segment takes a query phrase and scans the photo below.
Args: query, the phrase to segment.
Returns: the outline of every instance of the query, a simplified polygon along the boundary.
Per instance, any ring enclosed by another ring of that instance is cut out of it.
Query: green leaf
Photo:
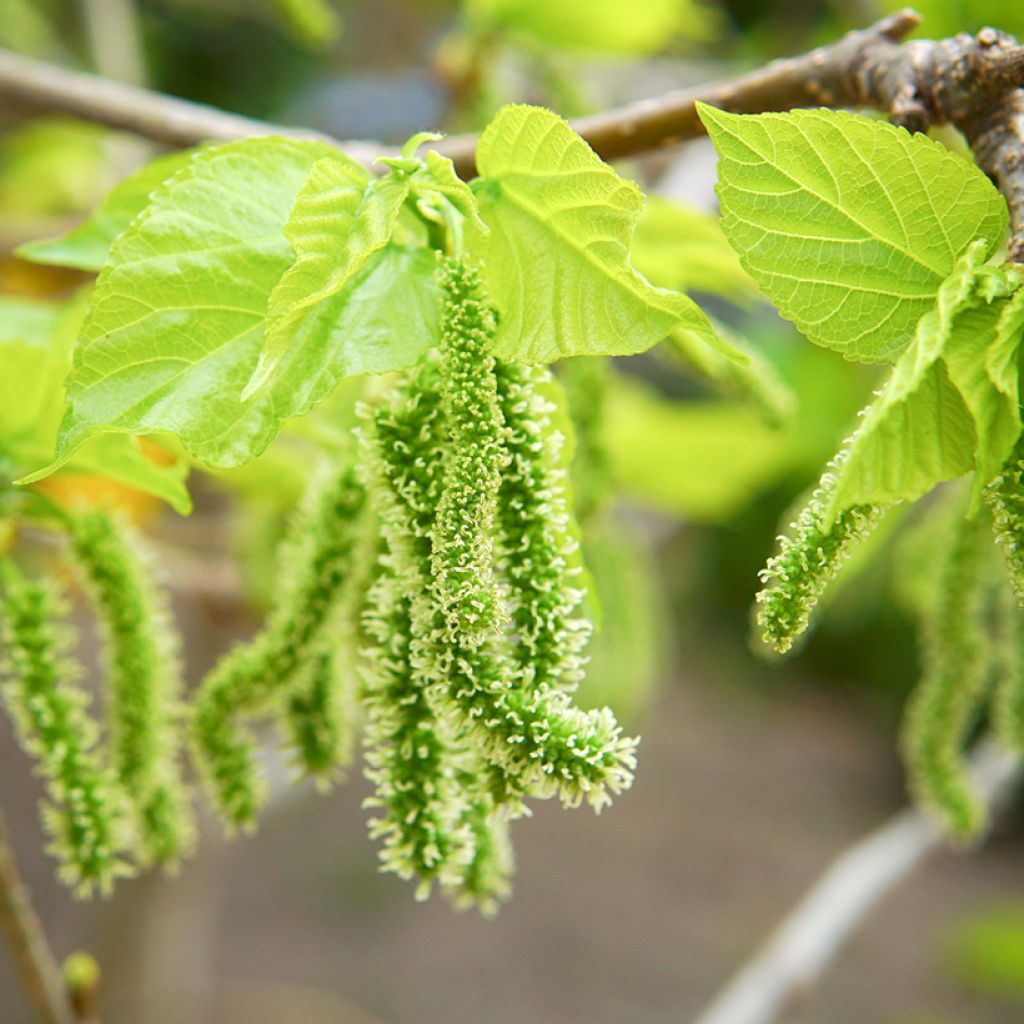
[[[798,447],[787,433],[767,427],[749,407],[730,402],[682,403],[667,401],[646,385],[618,378],[609,395],[606,433],[616,481],[625,493],[649,506],[671,515],[683,515],[698,521],[724,522],[792,468],[799,457]]]
[[[102,269],[113,241],[146,206],[153,191],[190,162],[196,150],[185,150],[157,158],[115,186],[83,224],[56,238],[31,242],[21,245],[16,252],[19,257],[37,263],[71,267],[85,271],[97,272]]]
[[[0,412],[0,475],[16,476],[52,457],[64,405],[62,383],[70,365],[70,347],[84,313],[84,304],[77,299],[65,306],[7,297],[0,299]],[[140,449],[135,439],[124,435],[104,435],[84,444],[62,468],[67,473],[101,476],[147,492],[165,500],[183,515],[189,512],[192,504],[184,483],[189,467],[184,460],[153,461]]]
[[[308,358],[318,353],[305,351],[330,343],[339,313],[348,301],[351,288],[368,262],[388,244],[410,187],[408,176],[399,173],[372,180],[362,168],[330,157],[315,164],[296,201],[283,231],[297,257],[270,295],[266,339],[255,374],[242,396],[244,400],[269,382],[288,352],[300,353],[314,374],[317,363],[328,365],[325,359]],[[351,354],[358,360],[358,350]]]
[[[1004,350],[1007,344],[1001,333],[1020,325],[1020,274],[1011,267],[997,269],[981,265],[988,243],[978,240],[940,288],[935,307],[920,319],[913,343],[896,362],[891,377],[877,400],[867,409],[843,459],[829,509],[830,518],[854,504],[887,503],[917,498],[940,482],[976,469],[975,504],[980,490],[1005,462],[1021,429],[1014,381],[1004,373],[989,376],[989,349]]]
[[[743,269],[736,253],[724,235],[719,218],[700,209],[652,195],[648,196],[639,220],[631,250],[632,261],[638,270],[656,286],[683,291],[693,290],[719,296],[748,306],[759,294],[756,283]]]
[[[340,17],[328,0],[270,0],[271,5],[292,35],[300,42],[315,48],[325,47],[340,37],[342,26]]]
[[[716,21],[710,8],[693,0],[645,0],[641,3],[618,0],[466,0],[465,5],[470,16],[485,28],[496,28],[521,33],[548,45],[563,49],[631,54],[645,54],[657,52],[669,44],[677,34],[702,41],[713,37]]]
[[[563,119],[545,109],[522,105],[504,106],[481,136],[476,156],[483,180],[477,190],[482,215],[491,230],[486,243],[485,272],[488,292],[501,314],[494,352],[504,359],[543,363],[574,355],[624,355],[646,351],[679,326],[694,331],[707,342],[725,349],[704,314],[687,296],[652,286],[629,262],[629,247],[643,201],[639,189],[603,162]]]
[[[890,362],[907,346],[919,318],[930,309],[938,289],[972,241],[984,239],[984,259],[994,254],[1007,228],[1006,203],[983,172],[935,141],[883,122],[834,111],[798,111],[787,114],[734,115],[700,104],[699,112],[720,156],[718,194],[723,214],[723,229],[745,267],[782,313],[812,341],[864,362]]]
[[[177,435],[191,455],[215,467],[235,466],[261,453],[277,431],[284,408],[300,409],[316,400],[316,389],[304,378],[308,368],[301,358],[286,358],[273,384],[243,404],[239,396],[254,370],[262,344],[269,295],[294,259],[284,229],[296,197],[315,163],[335,152],[320,142],[263,138],[241,141],[205,150],[154,194],[147,208],[116,241],[100,278],[76,350],[67,388],[69,407],[62,425],[56,461],[32,478],[50,473],[90,437],[110,431],[144,434],[166,431]]]

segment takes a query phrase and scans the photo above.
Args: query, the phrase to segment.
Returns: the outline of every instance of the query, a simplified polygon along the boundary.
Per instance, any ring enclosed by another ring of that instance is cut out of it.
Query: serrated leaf
[[[984,173],[937,142],[883,122],[836,111],[796,111],[788,114],[734,115],[700,104],[700,114],[719,154],[719,195],[725,233],[746,268],[784,316],[792,320],[811,341],[865,362],[890,362],[908,345],[918,319],[930,309],[937,291],[971,241],[984,239],[984,258],[992,256],[1007,228],[1006,203]]]
[[[624,355],[646,351],[679,326],[695,332],[709,343],[726,349],[697,305],[685,295],[653,287],[629,262],[629,247],[643,202],[639,189],[603,162],[563,119],[543,108],[515,105],[502,108],[480,138],[476,162],[484,179],[477,191],[482,217],[491,230],[486,243],[486,286],[501,315],[494,351],[503,358],[541,364],[576,355]]]
[[[281,422],[276,407],[303,390],[306,382],[283,367],[274,385],[245,404],[239,397],[255,367],[262,344],[269,293],[293,261],[283,230],[296,196],[314,163],[334,152],[324,143],[261,137],[204,150],[155,193],[145,211],[117,239],[99,279],[74,356],[74,366],[67,384],[68,410],[62,424],[56,460],[34,477],[54,471],[90,436],[109,431],[143,434],[165,431],[176,434],[194,457],[215,466],[237,465],[264,450]]]
[[[304,349],[321,345],[337,318],[336,311],[348,301],[347,292],[368,261],[389,243],[400,211],[409,193],[409,179],[400,173],[369,181],[367,172],[355,165],[330,158],[315,163],[296,200],[283,231],[297,257],[294,263],[281,278],[270,296],[266,337],[256,372],[243,394],[243,401],[270,381],[287,352],[301,353],[312,369],[315,365]]]
[[[957,477],[977,467],[976,494],[1003,464],[1021,430],[1015,383],[1004,374],[993,379],[987,369],[989,349],[1007,345],[999,330],[1004,321],[1010,330],[1018,313],[1020,278],[1014,269],[980,266],[988,243],[980,240],[971,248],[939,290],[934,308],[920,319],[913,342],[895,364],[892,375],[876,401],[867,409],[843,459],[828,512],[831,518],[845,508],[864,503],[884,504],[917,498],[941,481]]]
[[[36,263],[64,266],[91,272],[99,272],[105,263],[111,243],[145,207],[152,193],[192,159],[196,150],[184,150],[157,158],[115,186],[83,224],[56,238],[25,243],[15,251],[19,257]]]

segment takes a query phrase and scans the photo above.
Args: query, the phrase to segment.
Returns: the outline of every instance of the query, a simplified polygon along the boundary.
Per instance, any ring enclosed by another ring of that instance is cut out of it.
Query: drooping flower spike
[[[74,637],[71,627],[61,621],[63,609],[54,589],[45,583],[26,580],[9,562],[2,565],[3,596],[0,605],[0,637],[3,641],[2,694],[20,743],[45,781],[46,799],[42,807],[43,822],[52,839],[48,851],[60,861],[59,876],[80,895],[109,891],[116,878],[133,874],[125,853],[132,837],[127,803],[113,775],[104,762],[97,725],[90,712],[88,695],[75,681],[80,669],[69,653]]]
[[[73,557],[81,573],[103,633],[108,695],[109,740],[114,771],[134,807],[142,861],[173,866],[191,851],[195,837],[188,794],[183,783],[180,745],[181,699],[181,675],[176,636],[172,628],[166,597],[154,584],[152,571],[130,527],[101,510],[68,517]]]
[[[196,755],[216,805],[229,827],[252,826],[266,790],[255,760],[254,742],[246,729],[246,718],[272,708],[275,700],[293,698],[292,712],[335,715],[344,710],[344,699],[334,694],[307,692],[297,698],[290,692],[299,672],[305,668],[316,674],[314,686],[329,687],[338,683],[331,658],[323,656],[320,637],[329,625],[345,582],[356,575],[353,570],[359,546],[358,522],[366,499],[350,460],[328,467],[312,487],[291,528],[292,541],[284,545],[284,579],[279,597],[264,629],[251,640],[228,653],[203,681],[193,706],[192,729]],[[323,780],[335,769],[324,767],[322,744],[329,736],[341,741],[345,726],[335,720],[291,730],[298,762]],[[334,746],[338,756],[344,759],[343,747]],[[309,675],[300,684],[310,685]]]

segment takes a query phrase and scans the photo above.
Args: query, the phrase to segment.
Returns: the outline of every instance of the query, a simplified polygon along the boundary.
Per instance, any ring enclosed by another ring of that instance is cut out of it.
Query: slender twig
[[[922,131],[934,124],[951,123],[965,135],[977,160],[1004,193],[1011,211],[1010,258],[1024,261],[1024,48],[1009,36],[991,29],[938,41],[901,42],[921,19],[909,8],[801,56],[778,61],[724,83],[671,93],[573,121],[574,127],[604,159],[612,159],[673,145],[704,133],[695,107],[698,100],[737,113],[754,113],[817,105],[877,108],[910,129]],[[64,112],[177,147],[270,134],[320,139],[367,164],[392,151],[378,143],[340,140],[306,129],[269,124],[0,50],[0,107]],[[475,174],[476,135],[460,135],[446,139],[435,147],[453,160],[459,173],[467,178]]]
[[[573,121],[574,126],[603,158],[612,159],[666,146],[703,134],[695,103],[700,100],[738,113],[780,110],[824,102],[825,80],[838,79],[840,71],[864,62],[865,54],[880,43],[898,41],[918,24],[919,17],[909,9],[882,20],[867,30],[852,32],[837,42],[795,58],[781,60],[726,83],[671,93]],[[369,142],[347,142],[304,128],[282,126],[229,114],[215,109],[0,50],[0,105],[72,114],[94,122],[139,134],[172,147],[186,147],[206,141],[226,141],[250,136],[274,134],[325,140],[368,164],[388,147]],[[432,145],[452,158],[462,176],[471,176],[475,169],[476,135],[458,135]]]
[[[40,921],[32,905],[27,888],[21,878],[10,843],[5,819],[0,812],[0,925],[8,941],[22,989],[31,1003],[41,1024],[74,1024],[75,1016],[64,987],[60,970],[50,948]]]
[[[167,96],[125,83],[69,69],[0,49],[0,109],[13,111],[58,112],[140,135],[171,147],[184,148],[206,141],[229,141],[255,136],[276,135],[325,141],[346,151],[367,164],[381,154],[383,148],[369,143],[345,143],[309,129],[280,126],[229,113],[207,106]]]
[[[693,1024],[771,1024],[806,999],[847,939],[884,895],[922,863],[926,856],[944,845],[944,834],[933,818],[921,810],[906,809],[847,849],[827,870],[751,959],[738,971]],[[994,812],[1020,779],[1021,759],[988,743],[982,745],[973,759],[971,772],[978,794]]]

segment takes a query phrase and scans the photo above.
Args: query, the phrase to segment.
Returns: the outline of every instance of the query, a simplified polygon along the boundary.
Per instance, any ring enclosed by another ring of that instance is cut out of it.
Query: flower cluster
[[[100,510],[69,518],[73,553],[103,632],[107,680],[109,735],[113,770],[134,808],[143,861],[173,865],[189,852],[195,838],[190,807],[183,781],[179,744],[181,681],[176,634],[172,630],[164,596],[152,581],[152,573],[130,528]]]
[[[46,785],[47,800],[43,807],[43,821],[53,840],[49,850],[60,862],[60,877],[83,896],[97,889],[107,893],[116,878],[132,872],[122,853],[130,838],[126,802],[114,776],[105,765],[98,743],[98,728],[88,709],[88,695],[74,682],[79,669],[68,653],[73,637],[70,627],[58,622],[63,608],[48,585],[23,579],[10,565],[5,567],[0,626],[5,651],[2,694],[23,748],[33,758]]]

